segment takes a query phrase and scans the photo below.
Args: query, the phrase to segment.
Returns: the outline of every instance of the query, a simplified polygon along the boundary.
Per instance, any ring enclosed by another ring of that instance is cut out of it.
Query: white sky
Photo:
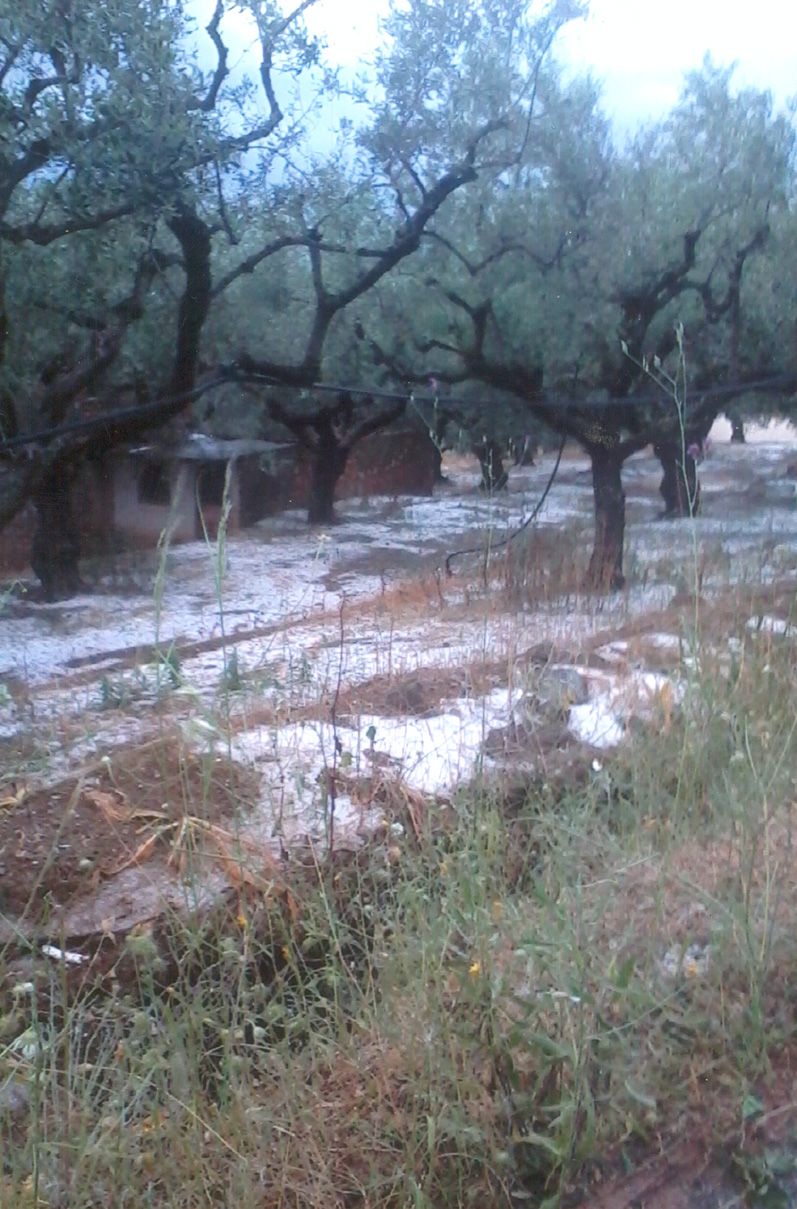
[[[604,83],[605,109],[623,131],[649,118],[660,116],[676,101],[683,72],[700,65],[707,50],[722,65],[738,62],[737,83],[770,88],[778,105],[797,93],[797,0],[591,0],[589,19],[571,24],[559,38],[558,54],[578,69],[590,68]],[[323,0],[307,14],[313,28],[326,32],[331,60],[350,66],[372,49],[378,37],[378,13],[387,9],[384,0]]]
[[[573,24],[561,35],[559,53],[580,68],[592,67],[596,76],[604,81],[605,108],[621,129],[628,129],[642,120],[662,115],[676,101],[683,71],[699,67],[707,51],[719,65],[738,63],[735,83],[770,89],[778,106],[797,93],[797,0],[657,0],[592,0],[590,18]]]
[[[797,94],[797,0],[591,0],[589,18],[566,27],[557,44],[557,55],[576,69],[591,69],[604,86],[604,106],[621,134],[639,123],[662,115],[676,101],[683,71],[699,67],[707,50],[721,66],[737,62],[736,84],[771,89],[778,107]],[[348,70],[355,70],[377,44],[379,15],[387,10],[387,0],[322,0],[306,13],[311,31],[323,34],[328,42],[328,61]],[[247,40],[244,21],[229,14],[223,26],[231,42],[232,60]],[[212,0],[197,0],[195,13],[203,25],[212,11]],[[287,12],[296,0],[282,0]]]

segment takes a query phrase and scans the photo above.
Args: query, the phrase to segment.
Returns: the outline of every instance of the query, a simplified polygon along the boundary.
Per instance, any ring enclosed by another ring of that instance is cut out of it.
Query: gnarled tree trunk
[[[349,449],[338,440],[333,432],[322,432],[319,435],[318,443],[313,447],[310,488],[307,519],[309,524],[331,524],[335,522],[334,501],[336,486],[345,469],[348,459]]]
[[[493,440],[485,438],[480,442],[473,445],[473,453],[478,457],[482,474],[482,478],[479,489],[490,494],[505,489],[508,482],[508,475],[504,468],[501,450],[498,444]]]
[[[405,410],[406,400],[402,398],[390,409],[356,422],[354,405],[350,396],[344,391],[333,405],[319,408],[315,414],[309,416],[293,415],[277,399],[269,398],[266,403],[271,418],[286,427],[311,454],[311,477],[307,519],[309,524],[331,524],[335,521],[334,500],[336,486],[346,467],[350,452],[358,442],[394,422]],[[246,359],[249,366],[257,364]],[[373,404],[373,400],[368,398],[367,403]]]
[[[622,485],[622,470],[623,458],[618,450],[601,446],[590,446],[586,449],[591,459],[594,498],[595,528],[594,547],[585,579],[585,587],[596,590],[618,590],[624,586],[623,563],[625,518],[625,496]]]
[[[42,586],[44,597],[49,601],[75,594],[81,587],[79,568],[80,543],[78,530],[70,498],[71,467],[62,463],[46,474],[33,495],[38,521],[31,548],[31,565]]]
[[[697,515],[700,505],[700,487],[697,477],[696,460],[685,449],[682,440],[678,438],[657,443],[654,447],[654,453],[661,463],[663,474],[660,490],[665,506],[664,517],[669,519]]]

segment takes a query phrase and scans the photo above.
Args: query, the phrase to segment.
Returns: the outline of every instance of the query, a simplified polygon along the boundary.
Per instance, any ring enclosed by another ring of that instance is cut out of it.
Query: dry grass
[[[323,857],[308,844],[260,881],[239,875],[218,910],[188,919],[171,916],[99,944],[90,976],[79,977],[19,945],[4,949],[0,1063],[0,1147],[5,1164],[0,1200],[7,1205],[238,1205],[243,1209],[460,1209],[466,1206],[557,1205],[580,1193],[594,1204],[599,1181],[653,1153],[702,1157],[721,1144],[747,1156],[753,1143],[745,1121],[784,1090],[773,1070],[792,1061],[797,950],[793,935],[797,874],[792,834],[797,803],[797,653],[793,642],[745,630],[755,612],[791,617],[795,586],[787,579],[763,587],[680,602],[581,643],[587,661],[602,644],[623,638],[628,663],[660,661],[683,677],[684,701],[592,769],[584,758],[576,779],[570,754],[508,802],[477,780],[443,812],[378,769],[363,778],[337,773],[356,803],[378,808],[385,822],[360,850]],[[558,538],[535,538],[507,554],[484,589],[424,578],[344,611],[344,628],[375,608],[406,623],[444,609],[448,617],[472,616],[473,603],[495,612],[575,595],[580,569],[573,548]],[[338,714],[425,714],[450,697],[481,694],[510,676],[510,663],[483,658],[470,665],[378,676],[342,688],[334,703]],[[335,685],[319,702],[297,696],[259,706],[261,723],[328,713]],[[131,790],[108,783],[94,805],[116,828],[130,822]],[[230,857],[223,819],[204,815],[216,859]],[[709,958],[668,970],[667,955],[692,945]],[[650,636],[659,631],[684,637],[680,651],[655,647]],[[232,716],[232,728],[255,719],[249,702]],[[178,847],[189,876],[194,846]],[[139,776],[140,792],[151,797],[157,783]],[[170,781],[164,797],[186,800]],[[162,839],[176,853],[177,833]]]

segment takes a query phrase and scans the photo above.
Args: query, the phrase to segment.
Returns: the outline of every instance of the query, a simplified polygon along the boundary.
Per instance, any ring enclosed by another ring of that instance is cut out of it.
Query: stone
[[[575,668],[564,666],[550,666],[543,669],[535,679],[527,695],[527,699],[534,709],[548,717],[555,716],[566,716],[571,706],[584,704],[590,699],[587,678]]]
[[[24,1119],[30,1109],[30,1093],[27,1085],[12,1077],[0,1087],[0,1122],[17,1124]]]

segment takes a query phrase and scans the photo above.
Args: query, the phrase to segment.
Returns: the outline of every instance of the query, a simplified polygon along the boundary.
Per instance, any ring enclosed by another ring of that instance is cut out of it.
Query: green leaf
[[[764,1113],[764,1105],[762,1101],[752,1093],[747,1093],[742,1102],[742,1120],[746,1122],[752,1118]]]

